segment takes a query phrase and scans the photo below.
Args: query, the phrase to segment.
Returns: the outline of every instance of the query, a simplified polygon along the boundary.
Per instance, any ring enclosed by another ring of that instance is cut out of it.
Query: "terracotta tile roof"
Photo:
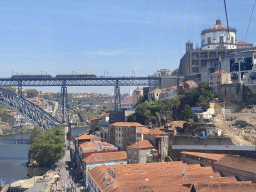
[[[217,183],[204,183],[196,184],[194,185],[196,192],[216,192],[220,191],[230,192],[241,191],[252,192],[256,191],[256,186],[254,183],[250,182],[242,181],[238,181],[240,182],[236,182],[222,183],[223,182]]]
[[[218,154],[208,153],[192,152],[188,152],[184,151],[180,153],[185,154],[191,155],[196,157],[200,157],[209,159],[213,160],[217,160],[217,161],[221,159],[227,155],[225,154]]]
[[[156,89],[155,89],[152,91],[148,93],[162,92],[162,90],[158,88]]]
[[[98,142],[87,142],[83,143],[78,146],[81,146],[79,147],[83,149],[90,148],[99,147],[100,146]]]
[[[152,130],[147,128],[143,128],[139,131],[136,132],[138,133],[147,134],[148,133]]]
[[[244,42],[243,41],[239,41],[238,43],[237,41],[237,45],[250,45],[250,43]]]
[[[121,105],[132,104],[134,103],[132,102],[124,102],[126,103],[121,103]]]
[[[238,183],[234,177],[230,177],[226,178],[221,177],[219,173],[214,173],[211,167],[202,167],[198,164],[188,165],[179,161],[174,162],[168,162],[170,163],[163,162],[131,164],[117,165],[99,166],[89,171],[88,173],[90,177],[100,190],[105,192],[114,191],[120,191],[124,192],[137,191],[180,191],[184,192],[188,191],[190,192],[192,187],[194,183],[200,182],[209,183],[214,183],[227,182]]]
[[[96,135],[92,135],[82,134],[84,135],[80,135],[80,136],[73,139],[77,140],[86,140],[99,139],[101,140],[101,138],[99,137],[94,136]]]
[[[91,121],[94,120],[100,120],[102,118],[95,118],[91,119]]]
[[[178,127],[183,128],[184,123],[187,123],[187,121],[172,121],[171,124],[171,129],[174,129]]]
[[[162,131],[158,128],[152,130],[148,133],[146,134],[153,135],[166,135],[167,133]]]
[[[256,174],[256,160],[254,159],[246,158],[244,157],[236,156],[227,155],[222,158],[214,163],[214,165],[218,165],[230,168],[239,170]]]
[[[98,153],[93,153],[84,159],[82,160],[86,163],[93,162],[110,161],[121,160],[126,160],[127,158],[127,153],[124,151],[117,151],[115,152]]]
[[[215,25],[210,28],[210,30],[217,29],[227,29],[227,27],[221,24],[217,24],[219,25]]]
[[[106,146],[111,147],[115,147],[115,146],[109,143],[105,142],[100,142],[100,145],[104,146],[102,147]]]
[[[198,86],[194,81],[190,80],[191,81],[185,81],[185,82],[189,87],[190,88],[197,87]]]
[[[136,122],[117,122],[110,125],[112,126],[125,127],[130,127],[128,126],[132,127],[130,126],[137,127],[143,127],[145,126],[141,124]]]
[[[130,148],[136,148],[140,149],[149,148],[153,148],[153,145],[147,140],[142,140],[144,141],[139,141],[127,147]]]

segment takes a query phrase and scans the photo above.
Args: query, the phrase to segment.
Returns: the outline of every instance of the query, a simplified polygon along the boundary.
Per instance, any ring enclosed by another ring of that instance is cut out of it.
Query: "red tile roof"
[[[243,41],[239,41],[238,43],[237,41],[237,45],[250,45],[250,43],[244,42]]]
[[[98,142],[86,142],[79,145],[79,146],[84,149],[89,148],[99,147],[100,146]]]
[[[127,147],[129,148],[135,148],[142,149],[149,148],[153,148],[153,145],[147,140],[142,140],[144,141],[139,141],[135,143],[130,146]]]
[[[247,158],[238,156],[236,156],[227,155],[222,158],[214,163],[214,165],[218,165],[223,166],[229,168],[238,170],[252,173],[256,174],[256,160],[254,159]]]
[[[171,126],[171,129],[174,129],[178,127],[183,128],[184,123],[187,123],[187,121],[172,121],[171,124],[172,128]]]
[[[124,151],[117,151],[115,152],[98,153],[93,153],[84,159],[82,160],[86,163],[93,162],[110,161],[121,160],[126,160],[127,158],[127,153]]]
[[[141,124],[136,122],[117,122],[112,124],[111,125],[111,126],[126,127],[132,127],[130,126],[137,127],[143,127],[145,126]]]
[[[217,29],[227,29],[227,27],[221,24],[217,24],[219,25],[215,25],[210,28],[210,30]]]
[[[148,93],[162,92],[164,91],[158,88],[156,89],[155,89],[152,91]]]
[[[88,173],[93,182],[96,184],[100,191],[108,192],[113,191],[131,192],[132,191],[170,191],[191,192],[191,189],[194,183],[203,183],[222,183],[224,182],[241,183],[236,181],[234,177],[230,178],[231,177],[225,178],[221,177],[219,173],[214,173],[211,167],[202,167],[198,164],[188,165],[179,161],[166,163],[167,162],[146,163],[119,165],[99,166],[89,171]],[[224,190],[218,190],[221,191],[226,191]]]
[[[185,81],[185,82],[189,87],[190,88],[197,87],[198,86],[194,81],[190,80],[191,81]]]
[[[116,147],[114,145],[106,142],[100,142],[100,146],[101,145],[104,147],[108,146],[109,147]]]
[[[100,139],[101,141],[101,138],[99,137],[94,136],[96,135],[92,135],[82,134],[84,135],[80,135],[80,136],[73,139],[77,140],[87,140],[98,139],[96,140]]]
[[[138,133],[147,134],[148,133],[152,130],[147,128],[143,128],[139,131],[136,132]]]
[[[166,135],[167,133],[163,131],[162,131],[158,128],[156,128],[152,130],[148,133],[145,134],[154,135]]]
[[[196,192],[223,192],[221,191],[229,192],[244,191],[248,192],[252,192],[256,191],[256,186],[254,183],[246,181],[241,181],[237,182],[232,182],[224,183],[226,182],[212,183],[199,183],[194,185]]]
[[[227,155],[225,154],[218,154],[208,153],[192,152],[188,152],[184,151],[180,153],[185,154],[187,154],[192,156],[205,158],[213,160],[217,160],[217,161],[221,159]]]

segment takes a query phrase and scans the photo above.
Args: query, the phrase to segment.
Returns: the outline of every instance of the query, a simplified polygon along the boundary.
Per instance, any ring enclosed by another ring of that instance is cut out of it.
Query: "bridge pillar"
[[[118,84],[118,80],[117,80],[114,91],[114,111],[117,111],[118,109],[118,105],[121,105],[120,98],[120,88]],[[121,109],[121,106],[120,107]]]
[[[18,81],[18,91],[17,95],[21,97],[22,97],[22,81]]]
[[[61,88],[62,98],[62,123],[65,123],[66,121],[66,115],[67,117],[66,110],[66,106],[68,102],[67,92],[67,88],[66,86],[62,86]]]

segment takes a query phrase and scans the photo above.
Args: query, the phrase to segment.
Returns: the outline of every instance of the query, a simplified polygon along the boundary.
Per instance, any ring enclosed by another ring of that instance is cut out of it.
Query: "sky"
[[[223,0],[112,0],[56,0],[52,1],[36,0],[1,0],[0,5],[1,24],[0,29],[0,77],[10,77],[14,74],[49,74],[53,76],[57,74],[87,73],[92,74],[114,76],[146,76],[154,74],[159,69],[168,69],[172,71],[178,68],[180,59],[185,54],[185,43],[189,40],[200,47],[201,43],[201,31],[213,26],[218,18],[222,20],[222,24],[227,25]],[[250,26],[249,22],[255,0],[226,0],[229,26],[237,29],[237,41],[245,41],[256,45],[256,10],[252,15]],[[114,88],[108,87],[68,87],[68,92],[89,92],[113,93]],[[46,91],[60,92],[60,87],[40,87],[39,90]],[[127,92],[133,87],[121,87],[121,93]]]

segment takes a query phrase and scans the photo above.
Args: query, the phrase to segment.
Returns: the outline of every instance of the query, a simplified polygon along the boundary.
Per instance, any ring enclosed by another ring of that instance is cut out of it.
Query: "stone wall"
[[[172,141],[172,145],[234,145],[231,140],[230,138],[211,138],[205,137],[204,140],[198,140],[198,137],[174,137],[174,139]]]
[[[161,88],[168,88],[173,86],[177,86],[178,81],[178,77],[176,76],[167,76],[165,77],[161,77]]]
[[[228,101],[237,103],[241,103],[242,101],[242,88],[240,84],[238,83],[234,84],[222,84],[219,86],[219,90],[217,94],[221,102],[222,101]]]

